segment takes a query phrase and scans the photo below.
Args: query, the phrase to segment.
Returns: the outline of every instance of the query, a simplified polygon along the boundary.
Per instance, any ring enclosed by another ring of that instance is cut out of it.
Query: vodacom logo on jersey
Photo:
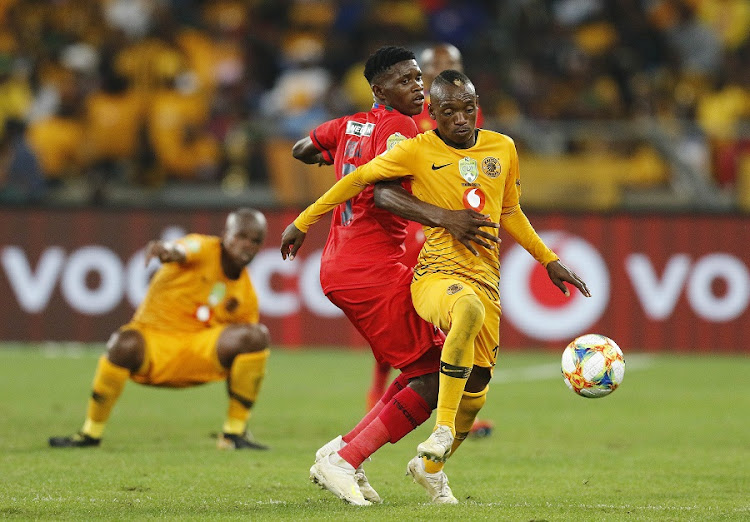
[[[542,340],[563,340],[587,330],[602,316],[609,302],[610,280],[608,269],[599,252],[582,238],[558,231],[539,234],[546,245],[556,252],[565,263],[585,280],[589,288],[593,289],[591,298],[585,298],[573,287],[570,297],[566,297],[550,282],[545,268],[530,256],[528,252],[516,244],[503,259],[500,286],[503,303],[503,315],[519,330],[530,337]]]
[[[472,187],[466,190],[463,195],[463,204],[465,208],[470,209],[481,212],[485,205],[486,197],[482,190],[480,188]]]

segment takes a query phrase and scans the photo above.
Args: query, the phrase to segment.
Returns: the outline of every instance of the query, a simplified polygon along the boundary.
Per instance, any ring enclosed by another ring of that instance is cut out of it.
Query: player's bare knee
[[[270,335],[266,326],[262,324],[243,324],[241,325],[233,325],[225,329],[219,340],[219,351],[233,358],[236,354],[262,351],[268,347],[270,343]]]
[[[145,343],[142,334],[135,330],[121,330],[112,334],[107,344],[107,358],[111,363],[129,370],[133,372],[137,371],[143,364],[145,351]]]
[[[437,401],[439,388],[439,374],[437,372],[420,376],[410,380],[409,385],[419,396],[425,400],[431,409],[435,409],[437,405]]]
[[[477,393],[483,391],[489,383],[492,377],[490,368],[483,367],[474,365],[473,368],[465,386],[465,391],[472,393]]]
[[[270,343],[270,335],[267,327],[262,324],[254,324],[250,325],[245,325],[240,331],[238,342],[238,353],[248,353],[261,351],[266,349]]]

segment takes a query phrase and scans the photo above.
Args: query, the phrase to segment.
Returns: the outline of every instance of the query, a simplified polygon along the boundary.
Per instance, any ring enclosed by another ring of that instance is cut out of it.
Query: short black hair
[[[397,46],[383,46],[376,51],[367,59],[364,70],[364,75],[368,82],[372,85],[375,78],[397,63],[408,60],[416,60],[415,54],[411,51],[405,48]]]
[[[451,69],[447,69],[438,74],[433,81],[432,86],[447,85],[452,85],[459,86],[467,84],[471,84],[473,87],[473,83],[464,73]]]

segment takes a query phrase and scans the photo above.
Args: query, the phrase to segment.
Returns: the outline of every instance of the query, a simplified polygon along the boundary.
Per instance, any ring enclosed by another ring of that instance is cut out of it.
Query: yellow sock
[[[456,433],[451,451],[451,456],[465,439],[468,435],[479,412],[486,402],[486,395],[490,386],[486,386],[481,392],[466,392],[465,390],[456,415]]]
[[[91,397],[88,402],[87,417],[81,432],[94,438],[101,438],[112,410],[130,376],[129,370],[112,363],[103,355],[99,360],[92,386],[93,390]]]
[[[479,392],[464,392],[455,417],[455,423],[456,435],[451,450],[451,457],[457,449],[466,438],[479,412],[485,403],[489,385]],[[436,473],[442,470],[444,466],[444,462],[434,462],[428,459],[424,459],[425,469],[428,473]]]
[[[425,471],[432,474],[440,472],[443,468],[445,463],[443,462],[435,462],[424,457],[423,456],[423,460],[425,467]]]
[[[226,433],[240,434],[245,431],[247,422],[250,416],[250,410],[256,400],[264,378],[267,360],[270,354],[270,350],[266,349],[262,351],[239,354],[235,358],[230,369],[228,380],[229,405],[227,417],[222,430]]]
[[[437,403],[436,424],[449,426],[454,433],[456,413],[463,394],[464,387],[472,369],[474,357],[474,341],[483,324],[484,318],[484,308],[479,298],[473,295],[465,295],[456,301],[452,310],[452,323],[443,348],[441,356],[438,399]]]

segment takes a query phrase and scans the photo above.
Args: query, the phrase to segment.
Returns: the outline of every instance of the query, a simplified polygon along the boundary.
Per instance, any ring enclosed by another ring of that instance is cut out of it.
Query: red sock
[[[395,443],[429,418],[431,411],[426,401],[416,392],[411,388],[406,387],[394,396],[388,404],[384,407],[379,415],[344,447],[338,453],[342,458],[356,468],[367,458],[388,442]]]
[[[375,418],[371,423],[358,434],[354,439],[338,452],[339,456],[349,463],[356,469],[371,455],[389,441],[389,432],[383,423],[379,418]]]
[[[348,444],[367,426],[378,416],[388,402],[398,393],[407,387],[408,379],[401,373],[391,384],[381,398],[375,405],[350,432],[343,436],[342,440]]]
[[[426,401],[415,391],[412,388],[406,387],[393,398],[389,403],[381,412],[378,417],[382,421],[389,433],[389,442],[395,443],[424,422],[430,417],[432,411]]]

